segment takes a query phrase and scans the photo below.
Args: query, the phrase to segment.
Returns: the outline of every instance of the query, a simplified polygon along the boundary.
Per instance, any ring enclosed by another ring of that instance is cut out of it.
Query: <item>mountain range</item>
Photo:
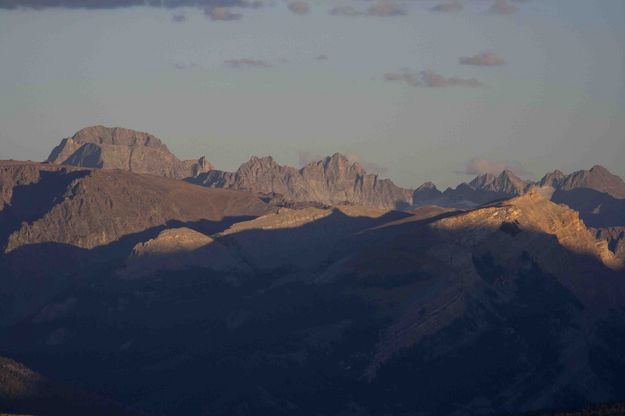
[[[625,224],[622,207],[625,183],[600,166],[566,175],[556,171],[535,182],[521,180],[510,171],[483,175],[441,193],[432,182],[407,190],[367,172],[357,163],[338,153],[298,169],[280,165],[269,157],[251,159],[234,172],[215,171],[205,160],[189,170],[158,139],[129,129],[86,128],[54,149],[47,163],[0,161],[0,357],[0,378],[13,388],[0,388],[0,412],[52,414],[92,414],[331,415],[498,415],[582,407],[625,400]],[[93,396],[93,412],[84,408]]]

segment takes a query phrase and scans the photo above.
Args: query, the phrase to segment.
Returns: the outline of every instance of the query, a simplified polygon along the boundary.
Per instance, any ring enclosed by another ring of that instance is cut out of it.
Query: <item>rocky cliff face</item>
[[[458,185],[455,189],[449,188],[444,192],[440,201],[441,205],[452,206],[465,206],[469,204],[479,205],[496,200],[508,198],[521,195],[528,189],[529,183],[524,181],[508,170],[504,170],[498,175],[487,173],[474,178],[471,182]]]
[[[618,176],[613,174],[604,167],[599,165],[596,165],[589,170],[582,170],[566,175],[557,170],[544,176],[539,183],[542,186],[550,186],[561,191],[568,191],[580,188],[585,188],[608,194],[613,197],[621,199],[625,198],[625,182]]]
[[[83,167],[126,170],[137,173],[142,173],[179,179],[195,176],[210,171],[211,166],[204,157],[196,161],[179,161],[159,139],[150,134],[122,128],[109,128],[101,126],[95,126],[82,129],[70,138],[63,139],[59,145],[54,148],[47,160],[48,163],[78,166]]]
[[[188,181],[210,187],[234,189],[263,194],[278,194],[287,200],[297,202],[315,202],[328,205],[333,205],[346,202],[378,208],[393,209],[407,208],[412,205],[412,190],[400,188],[387,179],[380,179],[377,175],[369,174],[357,163],[349,161],[347,157],[338,153],[319,161],[313,162],[300,169],[280,165],[270,157],[257,158],[253,157],[235,172],[209,172]]]

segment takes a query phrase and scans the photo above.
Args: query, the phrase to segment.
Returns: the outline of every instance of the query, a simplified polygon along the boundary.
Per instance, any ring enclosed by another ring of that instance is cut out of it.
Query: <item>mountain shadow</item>
[[[119,278],[114,267],[76,273],[76,280],[21,319],[0,328],[0,352],[68,384],[81,385],[147,414],[330,414],[497,414],[582,405],[625,398],[625,384],[621,376],[625,360],[620,352],[625,348],[625,286],[622,270],[608,268],[592,241],[581,241],[592,233],[555,235],[539,231],[530,221],[540,206],[548,207],[562,223],[572,223],[569,210],[529,199],[525,202],[505,203],[468,212],[429,211],[421,216],[398,212],[370,218],[348,208],[288,210],[237,223],[211,234],[212,242],[196,250],[209,257],[211,245],[218,243],[250,267],[241,273],[194,266],[178,270],[156,270],[142,278]],[[34,249],[36,245],[22,247],[8,257]],[[80,250],[87,257],[106,249]],[[200,231],[192,222],[175,225]],[[155,239],[161,230],[154,230],[144,238]],[[112,263],[123,266],[122,256]],[[181,253],[156,253],[162,257]]]

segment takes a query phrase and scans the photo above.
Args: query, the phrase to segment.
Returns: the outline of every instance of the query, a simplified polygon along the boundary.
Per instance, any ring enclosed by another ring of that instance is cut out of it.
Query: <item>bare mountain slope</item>
[[[62,243],[88,249],[110,243],[130,234],[136,233],[174,221],[186,222],[209,221],[220,221],[227,217],[256,216],[266,212],[267,206],[256,197],[250,194],[227,190],[202,188],[180,181],[149,175],[143,175],[117,170],[59,170],[48,172],[46,165],[26,165],[14,164],[11,169],[17,174],[26,168],[32,176],[28,184],[12,188],[12,196],[0,217],[11,228],[6,243],[6,252],[11,251],[21,246],[40,243]],[[32,203],[39,199],[36,212],[32,212]]]

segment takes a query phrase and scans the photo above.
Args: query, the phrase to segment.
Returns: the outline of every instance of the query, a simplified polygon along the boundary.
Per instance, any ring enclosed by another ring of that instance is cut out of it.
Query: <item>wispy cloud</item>
[[[380,0],[365,10],[360,10],[350,6],[338,6],[333,8],[328,11],[329,15],[340,16],[376,16],[380,17],[399,16],[407,15],[407,9],[401,4],[392,0]]]
[[[495,0],[494,4],[489,9],[491,13],[503,15],[508,15],[516,12],[520,9],[518,7],[510,3],[506,0]]]
[[[465,169],[456,173],[467,175],[480,175],[488,173],[493,174],[498,174],[505,170],[509,170],[518,176],[525,177],[530,176],[527,170],[517,161],[503,161],[491,160],[480,158],[473,158],[466,162]]]
[[[406,15],[407,12],[404,6],[394,1],[388,0],[382,0],[374,4],[367,9],[367,15],[372,16],[379,16],[383,17],[394,16],[399,16]]]
[[[229,59],[224,61],[225,64],[232,68],[268,68],[272,66],[270,63],[264,60],[257,59],[243,58],[237,59]]]
[[[503,65],[507,62],[503,59],[493,52],[482,52],[476,55],[468,57],[459,57],[459,63],[463,65],[484,66],[498,66]]]
[[[395,72],[385,73],[383,77],[385,81],[394,82],[400,82],[415,87],[429,87],[433,88],[442,87],[455,86],[478,87],[484,85],[476,79],[472,78],[447,77],[430,70],[415,72],[405,70],[401,72]]]
[[[310,10],[310,5],[306,2],[304,1],[294,0],[289,2],[287,6],[290,11],[296,14],[302,15],[310,13],[311,9]]]
[[[29,8],[37,9],[54,8],[95,9],[111,9],[125,7],[145,6],[169,8],[186,7],[199,7],[211,9],[217,7],[230,7],[253,8],[260,7],[264,3],[260,0],[43,0],[0,0],[0,9]]]
[[[364,14],[365,13],[350,6],[338,6],[331,9],[327,12],[331,15],[338,16],[359,16]]]
[[[206,9],[206,13],[212,20],[219,21],[233,21],[238,20],[242,18],[242,14],[233,12],[229,7],[213,7],[215,8]]]
[[[430,8],[430,11],[437,12],[441,12],[448,13],[462,11],[464,8],[463,4],[459,1],[450,1],[452,2],[442,3],[434,6]]]

